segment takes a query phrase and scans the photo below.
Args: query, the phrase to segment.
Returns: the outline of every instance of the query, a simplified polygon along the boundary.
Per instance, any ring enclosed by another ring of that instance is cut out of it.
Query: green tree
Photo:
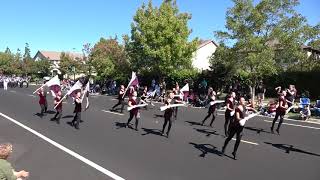
[[[159,7],[153,7],[151,0],[146,7],[145,3],[138,10],[133,18],[133,22],[131,25],[131,38],[125,36],[126,50],[130,58],[131,68],[141,74],[146,74],[161,78],[166,76],[173,77],[183,70],[192,70],[192,63],[191,61],[193,53],[196,49],[198,41],[196,38],[190,42],[188,40],[191,31],[188,27],[188,22],[191,18],[191,15],[186,13],[180,13],[175,0],[165,0]],[[179,73],[183,75],[184,73]]]
[[[210,60],[211,67],[211,74],[210,72],[212,83],[216,86],[215,88],[223,91],[223,89],[226,85],[231,83],[233,78],[237,71],[236,64],[236,57],[232,57],[236,54],[232,51],[233,50],[225,45],[225,44],[221,43]]]
[[[291,65],[300,61],[306,58],[305,52],[300,47],[307,41],[306,30],[310,28],[305,18],[296,12],[294,8],[298,5],[298,1],[294,0],[262,0],[255,5],[252,0],[233,0],[234,6],[227,11],[226,20],[226,27],[227,31],[217,31],[216,36],[223,42],[232,45],[224,51],[229,57],[222,57],[223,53],[215,54],[212,61],[213,64],[215,60],[220,61],[226,60],[234,63],[237,70],[236,74],[239,78],[243,79],[250,88],[252,97],[254,99],[254,87],[261,78],[277,73],[282,68],[290,68]]]
[[[9,47],[7,47],[5,51],[5,53],[10,54],[11,54],[11,51]]]
[[[29,44],[27,43],[25,43],[25,49],[23,57],[23,61],[31,60],[32,58],[31,59]]]
[[[116,36],[115,38],[111,38],[105,39],[106,38],[101,38],[99,42],[95,44],[94,48],[93,48],[90,56],[91,60],[90,62],[97,72],[98,76],[100,76],[100,78],[112,77],[116,79],[120,79],[123,80],[127,75],[130,71],[129,64],[125,50],[123,46],[119,44],[119,43]]]
[[[60,56],[60,60],[61,60],[59,65],[60,67],[60,69],[63,75],[66,74],[73,74],[82,73],[83,71],[83,65],[79,59],[75,59],[68,54],[63,52],[62,52]]]
[[[14,69],[12,68],[12,64],[14,60],[14,56],[11,54],[0,52],[0,72],[4,74],[13,74]]]
[[[45,60],[35,61],[34,67],[36,72],[36,73],[42,77],[46,76],[50,74],[50,63],[48,59],[43,59]]]

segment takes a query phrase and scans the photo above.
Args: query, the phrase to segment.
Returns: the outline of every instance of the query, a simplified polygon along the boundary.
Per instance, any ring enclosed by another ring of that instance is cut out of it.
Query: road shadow
[[[191,142],[188,143],[191,145],[193,145],[193,147],[199,150],[200,152],[201,150],[201,154],[198,156],[203,158],[209,153],[211,153],[219,156],[223,156],[222,155],[221,151],[219,151],[216,149],[218,148],[210,144],[198,144]]]
[[[203,129],[193,128],[195,130],[198,132],[199,132],[206,135],[207,137],[211,137],[209,136],[213,135],[219,136],[221,134],[216,133],[217,131],[207,129]]]
[[[243,128],[251,131],[254,131],[258,134],[262,133],[260,132],[267,133],[271,134],[271,132],[267,131],[266,132],[263,128],[249,127],[245,127]]]
[[[310,152],[295,148],[294,147],[293,145],[283,144],[275,144],[268,142],[264,142],[265,144],[272,145],[272,146],[281,150],[283,150],[287,153],[289,154],[291,152],[296,152],[310,155],[315,156],[316,156],[320,157],[320,154],[318,154]]]
[[[41,113],[35,113],[34,116],[37,116],[41,118],[45,117],[46,116],[45,112],[42,116]]]
[[[71,115],[67,115],[65,116],[61,117],[63,118],[73,118],[75,116]]]
[[[165,116],[162,114],[154,114],[154,118],[160,118],[158,117],[162,118]]]
[[[184,121],[186,122],[191,126],[197,125],[201,126],[201,123],[200,122],[188,121]]]
[[[162,136],[161,131],[158,129],[154,129],[142,128],[142,130],[146,133],[140,134],[143,136],[151,134],[155,135]]]
[[[115,122],[116,129],[126,128],[126,123],[119,122]]]
[[[45,113],[50,114],[55,114],[57,112],[50,110],[49,110]]]

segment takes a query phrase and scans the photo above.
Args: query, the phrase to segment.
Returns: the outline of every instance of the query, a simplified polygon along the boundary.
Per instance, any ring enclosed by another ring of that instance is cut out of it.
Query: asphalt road
[[[258,179],[262,180],[277,179],[297,179],[320,180],[320,124],[285,120],[281,130],[281,135],[270,134],[271,119],[264,117],[256,117],[248,121],[238,152],[238,160],[231,159],[234,141],[229,142],[225,156],[220,155],[221,148],[225,139],[223,130],[224,116],[219,114],[214,123],[214,127],[200,126],[199,122],[206,116],[207,109],[179,108],[178,119],[174,122],[169,139],[160,135],[163,121],[162,112],[159,111],[159,104],[146,110],[142,110],[138,132],[128,128],[122,127],[129,117],[127,111],[123,115],[107,112],[116,102],[113,97],[103,96],[90,96],[90,109],[82,113],[82,122],[78,131],[66,123],[72,119],[74,105],[70,102],[63,103],[63,117],[59,125],[49,120],[55,115],[51,111],[41,119],[37,114],[40,110],[38,103],[38,97],[31,93],[36,88],[32,86],[28,88],[17,88],[6,91],[0,90],[0,142],[12,142],[15,150],[9,160],[17,170],[24,169],[30,172],[30,180],[40,180],[75,179],[80,180],[99,179],[118,179],[122,178],[130,180],[176,180],[221,179]],[[45,136],[46,140],[21,127],[23,125]],[[49,100],[49,110],[53,109],[53,102],[50,96]],[[111,172],[115,174],[113,178],[109,176]],[[54,146],[51,141],[59,144]],[[17,123],[11,122],[16,119]]]

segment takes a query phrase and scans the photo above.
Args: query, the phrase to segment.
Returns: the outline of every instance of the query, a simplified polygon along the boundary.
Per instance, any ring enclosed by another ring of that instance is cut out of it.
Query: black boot
[[[234,160],[237,160],[236,154],[237,153],[233,152],[232,153]]]

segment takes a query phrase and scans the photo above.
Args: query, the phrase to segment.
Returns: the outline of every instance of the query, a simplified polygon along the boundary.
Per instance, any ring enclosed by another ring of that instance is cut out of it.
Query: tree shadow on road
[[[161,136],[162,136],[161,131],[158,129],[154,129],[142,128],[142,130],[146,133],[140,134],[143,136],[150,134]]]
[[[214,135],[218,136],[221,134],[216,133],[217,131],[206,129],[204,129],[192,128],[198,132],[205,134],[207,137],[211,137],[209,136]]]
[[[271,134],[271,132],[266,131],[262,128],[250,127],[244,127],[245,129],[257,132],[257,134],[260,134],[262,132]]]
[[[201,126],[201,123],[200,122],[188,121],[184,121],[188,123],[189,123],[190,126],[198,125]]]
[[[310,152],[305,151],[300,149],[294,148],[294,146],[293,145],[283,144],[275,144],[268,142],[264,142],[265,144],[272,145],[272,146],[281,150],[283,150],[287,153],[289,154],[291,151],[295,152],[302,153],[306,154],[320,157],[320,154],[318,154]]]
[[[191,142],[188,143],[194,146],[194,148],[195,148],[199,150],[200,152],[201,150],[201,154],[198,156],[203,158],[209,153],[211,153],[219,156],[223,156],[222,155],[221,151],[219,151],[216,149],[218,148],[210,144],[198,144]]]

